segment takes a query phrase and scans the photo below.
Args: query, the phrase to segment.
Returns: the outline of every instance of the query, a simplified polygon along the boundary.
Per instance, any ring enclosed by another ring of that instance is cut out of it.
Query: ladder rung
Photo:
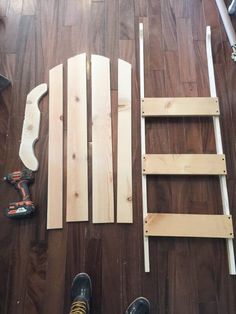
[[[234,238],[233,231],[232,219],[231,215],[212,215],[190,214],[177,214],[149,213],[145,219],[144,228],[144,232],[145,236],[185,237],[193,237],[216,238]]]
[[[146,98],[142,99],[142,115],[147,117],[148,116],[174,116],[172,117],[179,116],[219,116],[220,112],[218,98],[216,97],[185,97],[183,98],[179,97],[177,98]]]
[[[148,174],[171,175],[226,175],[227,171],[226,170],[225,155],[221,154],[147,154],[143,156],[143,174]]]

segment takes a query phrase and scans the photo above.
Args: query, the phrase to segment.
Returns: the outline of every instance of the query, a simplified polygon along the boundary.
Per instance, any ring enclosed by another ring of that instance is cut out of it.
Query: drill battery
[[[32,201],[21,201],[23,202],[18,202],[10,203],[8,208],[4,210],[4,213],[6,217],[11,218],[21,218],[32,215],[34,213],[35,209],[35,207]]]

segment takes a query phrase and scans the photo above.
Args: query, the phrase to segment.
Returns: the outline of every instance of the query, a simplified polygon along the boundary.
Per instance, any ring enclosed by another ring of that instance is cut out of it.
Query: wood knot
[[[79,197],[79,193],[77,192],[76,191],[74,195],[77,199]]]
[[[73,159],[76,159],[76,155],[75,152],[72,156]]]
[[[80,101],[80,98],[77,96],[75,96],[75,101],[78,102]]]
[[[165,107],[168,108],[172,107],[171,106],[171,102],[169,101],[167,102]]]
[[[63,115],[60,115],[59,119],[62,121],[63,121]]]
[[[31,131],[33,129],[33,125],[31,124],[27,126],[27,130]]]
[[[130,195],[128,198],[127,196],[127,201],[132,201],[132,197]]]

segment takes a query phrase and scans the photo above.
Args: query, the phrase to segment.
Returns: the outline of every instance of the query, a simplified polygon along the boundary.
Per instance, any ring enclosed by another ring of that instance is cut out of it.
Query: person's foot
[[[73,280],[71,290],[71,303],[72,301],[71,307],[70,314],[89,314],[90,312],[90,304],[92,293],[92,286],[90,277],[85,273],[79,273],[81,274],[77,274]]]
[[[125,313],[126,314],[149,314],[150,312],[150,304],[148,300],[147,299],[143,297],[138,297],[140,298],[135,299],[128,307]]]

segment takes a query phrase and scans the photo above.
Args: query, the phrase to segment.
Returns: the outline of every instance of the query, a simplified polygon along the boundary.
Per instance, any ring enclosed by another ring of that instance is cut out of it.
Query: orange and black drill
[[[32,171],[28,169],[25,169],[21,171],[16,171],[12,173],[5,176],[4,180],[11,184],[13,184],[15,188],[19,191],[22,198],[22,200],[17,202],[10,203],[8,207],[9,208],[4,209],[4,213],[6,217],[11,218],[24,218],[30,216],[34,213],[35,209],[35,207],[33,203],[30,198],[30,195],[28,185],[34,181],[34,177]]]

